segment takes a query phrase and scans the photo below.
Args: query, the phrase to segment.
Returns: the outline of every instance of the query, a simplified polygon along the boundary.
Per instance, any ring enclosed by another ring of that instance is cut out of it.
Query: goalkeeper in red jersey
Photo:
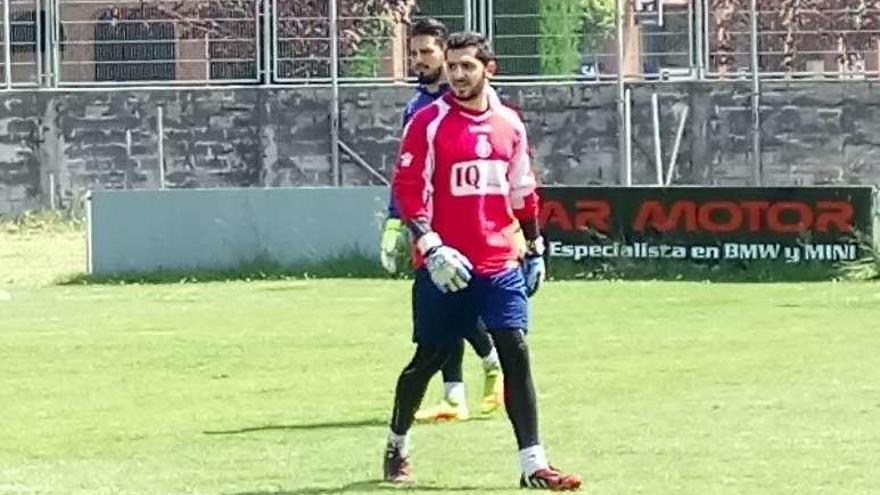
[[[447,75],[452,91],[417,113],[405,130],[392,187],[402,217],[414,238],[416,352],[398,378],[384,462],[384,478],[391,482],[411,481],[410,430],[430,379],[448,360],[454,345],[481,320],[493,338],[503,368],[506,410],[516,437],[522,471],[520,486],[554,490],[575,490],[581,486],[581,478],[550,467],[539,437],[536,394],[532,378],[526,334],[528,327],[528,294],[536,291],[544,276],[543,245],[538,226],[538,198],[529,156],[525,127],[516,112],[498,103],[487,81],[495,66],[493,51],[483,35],[472,33],[458,33],[449,37],[446,50]],[[517,237],[520,228],[527,242],[527,253],[523,265]]]

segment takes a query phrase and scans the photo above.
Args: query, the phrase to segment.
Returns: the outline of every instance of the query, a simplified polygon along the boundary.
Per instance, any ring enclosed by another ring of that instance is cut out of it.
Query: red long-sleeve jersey
[[[424,264],[423,254],[427,247],[426,239],[435,238],[432,233],[438,234],[443,244],[456,248],[470,260],[477,274],[491,275],[517,265],[521,247],[516,238],[521,222],[536,223],[538,208],[535,179],[532,171],[525,126],[515,110],[501,104],[496,97],[490,97],[490,107],[486,112],[476,113],[459,105],[451,94],[447,94],[417,113],[405,129],[392,185],[402,218],[415,232],[414,264],[418,268]]]

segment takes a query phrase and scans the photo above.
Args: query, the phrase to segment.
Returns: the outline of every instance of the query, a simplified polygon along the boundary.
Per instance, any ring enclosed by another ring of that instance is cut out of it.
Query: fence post
[[[48,204],[49,208],[54,211],[57,208],[55,192],[56,192],[56,187],[55,174],[51,172],[48,175],[48,193],[49,191]]]
[[[492,42],[494,37],[494,0],[486,0],[486,12],[485,16],[486,34],[487,38]]]
[[[60,66],[60,61],[62,48],[61,33],[62,18],[59,0],[49,0],[47,25],[49,37],[48,46],[50,72],[49,79],[51,87],[58,87],[61,81]]]
[[[337,0],[329,0],[329,19],[330,23],[329,30],[331,44],[330,49],[331,102],[330,115],[331,167],[333,185],[337,187],[341,186],[342,180],[339,159],[339,83],[338,29],[338,25]]]
[[[627,137],[627,114],[626,110],[627,98],[625,87],[624,61],[625,55],[624,24],[626,16],[625,10],[628,0],[616,0],[615,16],[617,45],[617,85],[618,139],[618,154],[619,160],[618,169],[620,185],[631,186],[631,163],[628,159],[630,143]]]
[[[653,136],[655,167],[657,185],[664,185],[663,172],[664,168],[663,161],[660,124],[659,96],[655,86],[651,96],[652,116]]]
[[[157,147],[159,180],[159,189],[166,189],[166,167],[164,154],[164,108],[161,104],[157,106],[157,126],[156,130],[157,134]]]
[[[625,144],[624,155],[623,185],[628,186],[633,186],[632,170],[632,89],[626,88],[624,92],[624,140]]]
[[[205,76],[204,81],[212,81],[211,66],[211,41],[210,34],[207,30],[204,35],[204,53],[203,53],[205,65]]]
[[[35,32],[34,51],[35,49],[35,74],[37,85],[42,87],[44,83],[43,79],[42,54],[42,50],[44,46],[42,39],[43,37],[42,28],[43,30],[42,22],[45,17],[42,11],[43,10],[41,0],[34,0],[35,22],[34,28]]]
[[[272,21],[274,12],[271,8],[273,2],[270,0],[262,0],[262,9],[263,17],[259,32],[261,31],[262,46],[259,48],[261,55],[261,68],[263,72],[263,84],[271,84],[272,80],[273,67],[274,61],[272,55]]]
[[[273,78],[280,78],[281,66],[278,59],[281,53],[280,42],[281,35],[279,31],[283,28],[283,20],[281,16],[281,10],[279,9],[277,0],[271,0],[271,45],[270,56],[266,63],[271,67],[270,71]]]
[[[758,15],[757,0],[750,0],[750,29],[751,33],[750,40],[752,84],[751,106],[752,108],[752,152],[753,174],[753,182],[755,186],[762,186],[761,130],[760,107],[760,93],[759,60]]]
[[[4,55],[4,76],[6,89],[11,88],[12,84],[11,48],[11,24],[9,0],[3,0],[3,7]]]
[[[704,79],[706,69],[704,57],[704,42],[706,35],[704,20],[704,2],[707,0],[694,0],[695,9],[694,14],[695,26],[694,33],[692,37],[692,41],[695,47],[694,54],[697,72],[697,79],[701,80]]]

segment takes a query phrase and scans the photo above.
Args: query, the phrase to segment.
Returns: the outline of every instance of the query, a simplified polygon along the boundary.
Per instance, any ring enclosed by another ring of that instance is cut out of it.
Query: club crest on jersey
[[[411,164],[414,157],[413,157],[412,153],[408,152],[406,152],[400,156],[400,167],[409,167]]]
[[[489,140],[487,135],[483,134],[477,136],[477,141],[475,147],[475,152],[478,157],[483,159],[487,158],[491,155],[492,151],[492,146]]]

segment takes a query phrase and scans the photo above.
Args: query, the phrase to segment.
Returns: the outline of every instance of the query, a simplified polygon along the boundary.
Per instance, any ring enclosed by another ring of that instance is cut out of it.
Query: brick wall
[[[167,187],[266,187],[331,184],[328,106],[331,92],[322,88],[251,88],[239,89],[170,89],[40,93],[19,91],[0,94],[0,214],[12,214],[49,203],[49,176],[54,177],[56,198],[63,207],[86,190],[93,188],[159,188],[159,107],[163,113],[163,140]],[[880,95],[873,82],[857,81],[842,83],[765,83],[761,103],[763,180],[766,185],[867,184],[880,180]],[[721,84],[692,83],[633,86],[633,175],[636,183],[655,183],[651,95],[655,89],[659,94],[664,162],[668,164],[680,115],[685,107],[690,109],[673,182],[680,184],[749,184],[752,179],[750,86],[746,81]],[[505,95],[523,108],[544,184],[614,184],[618,174],[616,87],[606,86],[521,86],[501,88]],[[341,89],[341,139],[384,175],[391,172],[401,129],[400,112],[412,89],[403,87]],[[375,182],[358,164],[342,155],[344,184],[356,185]]]

